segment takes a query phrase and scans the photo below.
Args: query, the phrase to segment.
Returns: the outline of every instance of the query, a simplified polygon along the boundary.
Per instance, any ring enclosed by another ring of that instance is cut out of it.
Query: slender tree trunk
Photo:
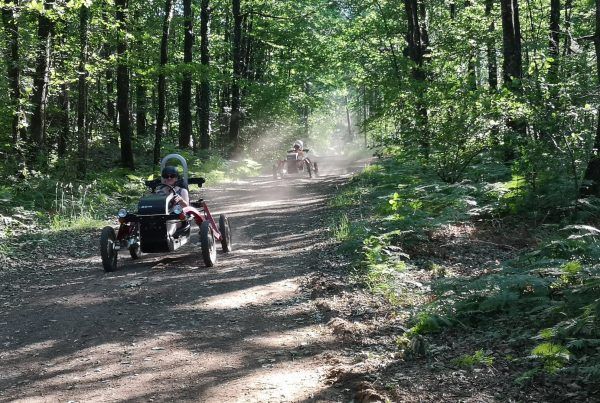
[[[495,27],[495,23],[492,15],[494,0],[485,0],[485,14],[490,20],[488,28],[488,38],[486,42],[486,48],[488,67],[488,83],[490,91],[494,93],[497,89],[498,83],[498,73],[496,53],[496,46],[494,37]]]
[[[20,84],[20,76],[19,33],[19,29],[15,17],[14,6],[8,6],[5,1],[2,7],[2,16],[5,35],[8,40],[8,51],[6,55],[7,71],[7,76],[9,84],[11,106],[14,112],[12,119],[11,125],[12,139],[16,150],[19,142],[26,140],[26,134],[25,125],[21,122],[23,114],[21,104],[21,100],[22,96]],[[15,6],[19,6],[20,2],[15,0]]]
[[[129,74],[126,57],[127,49],[127,42],[126,38],[127,26],[126,10],[128,6],[128,0],[115,0],[116,12],[116,20],[119,25],[119,32],[117,46],[117,108],[119,115],[119,130],[121,146],[121,166],[131,169],[135,169],[132,145],[129,109]]]
[[[565,27],[564,32],[565,39],[565,43],[563,47],[564,51],[563,52],[565,56],[571,54],[571,34],[572,36],[571,28],[572,12],[573,4],[572,0],[565,0],[564,26]]]
[[[115,108],[114,89],[114,73],[112,65],[108,64],[104,73],[105,77],[105,100],[106,114],[111,127],[117,127],[117,116]],[[102,45],[101,54],[102,58],[106,61],[110,60],[112,53],[113,55],[114,50],[111,39],[109,37],[109,31],[104,33],[106,38]],[[103,5],[102,14],[102,19],[105,26],[109,26],[111,22],[109,20],[108,1],[105,1]],[[111,135],[110,138],[111,143],[118,144],[118,138]]]
[[[192,84],[191,71],[186,68],[183,73],[183,77],[180,96],[179,97],[179,147],[183,149],[190,147],[192,136],[192,117],[191,113],[192,89]],[[193,32],[192,0],[183,0],[184,16],[184,64],[188,66],[191,64],[194,39]]]
[[[88,89],[87,80],[88,74],[86,67],[88,56],[88,35],[89,13],[89,8],[83,3],[80,9],[80,55],[78,73],[78,96],[77,119],[78,155],[77,165],[78,169],[77,174],[80,178],[85,177],[87,170],[88,149],[87,126],[88,98]]]
[[[210,97],[209,68],[210,63],[209,48],[209,0],[201,0],[201,42],[200,46],[201,58],[201,63],[203,67],[203,73],[200,86],[200,92],[198,101],[199,117],[200,141],[200,148],[205,150],[210,148]]]
[[[591,157],[588,163],[584,177],[587,183],[585,188],[581,189],[581,193],[587,195],[593,195],[600,196],[600,122],[600,108],[598,108],[598,115],[596,133]],[[597,77],[597,84],[600,88],[600,0],[595,0],[595,27],[594,44],[596,57]]]
[[[140,141],[146,138],[147,132],[147,90],[143,82],[138,82],[136,86],[136,136],[139,142]]]
[[[38,16],[38,30],[37,35],[39,43],[35,73],[33,77],[33,88],[32,100],[33,110],[30,127],[31,132],[30,145],[33,159],[41,158],[43,159],[46,152],[46,116],[48,101],[48,90],[50,79],[51,50],[53,23],[44,12],[51,11],[53,3],[44,0],[44,11]]]
[[[349,106],[348,96],[346,94],[345,99],[346,119],[347,128],[348,132],[347,131],[348,139],[348,143],[350,143],[354,140],[354,136],[352,130],[351,120]]]
[[[416,116],[420,133],[419,140],[422,152],[425,158],[429,157],[430,142],[428,128],[428,113],[424,97],[426,88],[426,75],[423,67],[424,55],[427,49],[429,43],[426,22],[426,13],[424,5],[417,0],[404,0],[407,18],[408,28],[406,39],[407,43],[407,52],[414,65],[412,69],[412,76],[418,86],[419,97],[416,108]]]
[[[503,39],[503,75],[504,85],[513,90],[520,90],[520,81],[522,77],[522,59],[521,40],[519,16],[518,4],[518,0],[501,0]]]
[[[219,123],[219,143],[222,150],[227,141],[229,130],[229,117],[227,109],[231,104],[230,99],[230,88],[226,80],[224,80],[218,93],[219,97],[219,115],[218,119]],[[225,20],[223,36],[225,44],[230,44],[230,14],[227,10],[225,14]],[[227,71],[227,67],[231,59],[230,48],[227,46],[223,56],[222,65],[223,67],[221,71],[224,76]]]
[[[168,61],[168,45],[170,33],[170,27],[173,14],[173,0],[166,0],[164,8],[164,16],[161,42],[160,53],[160,66],[157,86],[158,98],[158,107],[155,131],[155,140],[153,158],[154,164],[158,164],[160,160],[161,147],[162,139],[164,135],[164,130],[166,110],[166,80],[164,68]]]
[[[518,0],[501,0],[502,25],[503,37],[503,85],[512,92],[519,94],[522,87],[521,83],[522,75],[522,56],[520,27],[518,5]],[[514,139],[515,135],[522,137],[526,136],[526,122],[512,118],[507,119],[507,126],[512,130],[505,132],[504,137],[503,152],[505,161],[509,161],[515,159],[515,152]]]
[[[234,23],[232,48],[233,68],[233,79],[231,87],[231,113],[229,129],[229,146],[233,149],[233,153],[239,151],[239,135],[241,120],[241,105],[240,82],[242,70],[241,49],[241,45],[242,17],[240,9],[240,0],[232,0],[232,12]]]
[[[62,82],[58,98],[60,122],[61,129],[59,132],[57,146],[57,153],[60,158],[65,157],[67,153],[67,146],[71,136],[70,125],[70,108],[69,87],[67,83]]]
[[[560,52],[559,48],[560,32],[560,15],[561,7],[560,0],[551,0],[550,5],[550,18],[549,29],[550,33],[549,48],[549,56],[553,59],[550,64],[550,68],[548,74],[549,80],[551,83],[555,83],[557,79],[559,63],[559,56]]]

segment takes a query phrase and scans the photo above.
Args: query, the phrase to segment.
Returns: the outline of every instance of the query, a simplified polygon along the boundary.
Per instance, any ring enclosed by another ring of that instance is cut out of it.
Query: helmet
[[[164,177],[168,175],[174,175],[177,177],[179,177],[179,173],[176,167],[172,166],[165,166],[162,171],[161,173],[162,177]]]
[[[303,148],[303,142],[300,140],[296,140],[293,145],[293,148],[297,148],[295,147],[298,146],[298,148],[302,150]]]

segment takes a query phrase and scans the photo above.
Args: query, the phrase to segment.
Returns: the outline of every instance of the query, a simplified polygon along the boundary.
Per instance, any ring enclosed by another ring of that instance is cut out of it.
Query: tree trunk
[[[22,96],[20,84],[20,75],[19,36],[19,32],[17,23],[15,19],[14,6],[4,4],[2,7],[2,16],[5,34],[8,41],[8,51],[6,56],[7,70],[7,75],[10,93],[10,101],[14,113],[11,124],[11,128],[13,144],[16,150],[19,142],[26,140],[26,134],[25,125],[21,121],[23,114],[21,106],[21,100]],[[15,6],[19,6],[20,1],[16,1]]]
[[[87,129],[88,93],[86,64],[88,56],[88,35],[89,9],[83,2],[80,9],[80,55],[78,73],[78,92],[77,123],[78,152],[77,165],[78,169],[77,174],[80,178],[85,177],[87,169],[88,148]]]
[[[592,154],[588,163],[584,177],[587,183],[584,188],[581,189],[581,193],[585,195],[593,195],[600,196],[600,157],[599,153],[600,147],[600,107],[598,110],[597,128],[593,147]],[[600,0],[595,0],[595,27],[594,44],[596,57],[597,77],[597,85],[600,85]]]
[[[37,35],[39,43],[35,73],[33,79],[33,88],[32,100],[33,110],[31,124],[31,136],[29,145],[33,159],[41,158],[43,159],[46,152],[46,116],[48,101],[48,90],[50,78],[51,47],[53,24],[51,20],[47,17],[45,13],[41,13],[38,17],[38,30]],[[44,11],[51,10],[53,3],[44,0]]]
[[[347,128],[347,142],[349,143],[353,142],[354,138],[354,136],[352,130],[351,120],[349,106],[348,96],[346,94],[345,99],[346,120]]]
[[[192,81],[191,72],[187,67],[184,71],[181,89],[181,93],[179,97],[179,147],[183,149],[190,147],[192,135],[192,116],[191,112],[192,90]],[[190,66],[192,59],[193,44],[194,40],[193,31],[193,20],[191,0],[183,0],[184,18],[184,64]]]
[[[417,84],[422,90],[419,91],[419,96],[416,107],[416,117],[418,128],[420,132],[419,139],[421,150],[426,159],[429,155],[430,143],[428,129],[428,114],[425,102],[426,76],[423,67],[424,55],[427,49],[429,43],[426,22],[426,14],[424,5],[416,0],[404,0],[407,18],[408,28],[406,39],[407,43],[407,54],[413,62],[412,75]]]
[[[219,92],[219,142],[222,148],[226,141],[226,137],[228,136],[229,128],[229,117],[227,113],[227,108],[231,105],[230,98],[230,88],[227,82],[224,80]],[[230,44],[230,28],[229,11],[225,15],[225,24],[223,35],[225,44]],[[231,56],[226,46],[222,64],[223,67],[222,74],[225,75],[227,66]]]
[[[518,0],[501,0],[502,25],[503,37],[503,84],[506,88],[515,93],[520,93],[522,87],[521,83],[522,75],[522,56],[520,26],[518,7]],[[504,160],[509,161],[515,159],[515,152],[514,139],[515,135],[523,138],[526,134],[526,122],[512,118],[507,119],[507,126],[512,131],[506,131],[504,135],[503,148]]]
[[[126,0],[115,0],[116,12],[116,20],[119,26],[119,30],[117,46],[117,108],[119,116],[119,130],[121,146],[121,166],[131,169],[135,169],[131,137],[131,132],[129,110],[129,74],[126,57],[127,49],[126,30],[127,32],[126,10],[128,5]]]
[[[109,122],[109,126],[112,128],[117,126],[117,116],[115,108],[114,91],[114,72],[112,66],[108,65],[105,71],[105,99],[106,115]],[[108,61],[114,51],[112,43],[108,33],[106,31],[105,36],[106,39],[102,45],[101,54],[103,60]],[[111,22],[109,20],[109,13],[107,9],[108,2],[103,3],[102,17],[103,23],[108,26]],[[118,144],[118,139],[114,136],[110,135],[110,139],[111,143]]]
[[[145,139],[147,132],[147,91],[145,86],[143,82],[139,82],[136,86],[136,136],[139,142]]]
[[[565,29],[564,30],[565,43],[563,47],[564,51],[563,52],[565,56],[571,54],[571,39],[572,35],[571,28],[572,12],[573,4],[572,0],[565,0],[565,4],[564,25]]]
[[[522,60],[521,39],[518,6],[518,0],[501,0],[502,23],[503,35],[503,75],[504,85],[513,90],[520,90],[521,86],[520,81],[522,77]]]
[[[495,24],[492,15],[494,0],[485,0],[485,14],[490,20],[488,30],[489,37],[486,42],[486,48],[488,67],[488,81],[490,92],[496,92],[498,84],[498,77],[496,51],[495,38],[494,40]]]
[[[58,98],[58,102],[60,110],[59,113],[60,125],[61,129],[59,132],[57,144],[57,153],[59,157],[64,158],[67,154],[67,146],[71,136],[70,129],[70,108],[69,87],[67,83],[63,81]]]
[[[160,157],[162,138],[164,134],[164,129],[166,110],[166,80],[164,68],[168,61],[168,46],[171,20],[173,15],[173,0],[166,0],[164,8],[164,16],[161,43],[160,52],[160,66],[157,86],[158,98],[158,107],[155,131],[155,140],[153,158],[154,164],[158,164],[160,160]]]
[[[560,26],[560,13],[561,7],[560,0],[551,0],[550,5],[550,19],[549,28],[550,32],[549,51],[549,56],[553,59],[550,63],[548,75],[550,83],[555,83],[557,79],[559,62],[559,48]]]
[[[242,71],[241,48],[241,44],[242,17],[240,9],[240,0],[232,0],[232,13],[234,22],[232,50],[233,66],[233,79],[231,87],[231,113],[229,129],[229,145],[235,154],[239,149],[239,135],[241,119],[241,109],[240,81]]]
[[[205,150],[210,148],[210,100],[209,67],[210,63],[209,50],[209,0],[201,0],[201,42],[200,46],[201,58],[201,63],[203,67],[203,73],[200,86],[200,90],[198,106],[199,114],[200,144],[200,148]]]

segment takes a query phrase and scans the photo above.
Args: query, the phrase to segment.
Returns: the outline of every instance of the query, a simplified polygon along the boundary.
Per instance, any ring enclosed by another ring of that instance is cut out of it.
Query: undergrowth
[[[341,220],[334,224],[341,251],[355,257],[355,271],[372,291],[383,294],[392,303],[412,312],[409,331],[402,337],[404,348],[410,345],[410,339],[428,337],[451,328],[453,332],[470,334],[475,330],[489,338],[481,343],[503,343],[514,348],[518,355],[503,357],[521,371],[514,381],[521,383],[534,381],[538,375],[551,376],[566,374],[577,377],[584,382],[597,383],[600,375],[600,357],[596,354],[600,344],[600,230],[589,224],[598,221],[599,202],[594,199],[562,202],[541,214],[539,210],[531,210],[531,200],[537,199],[521,187],[522,181],[508,170],[500,173],[497,167],[487,175],[484,163],[472,166],[462,182],[451,184],[443,183],[414,160],[401,156],[381,161],[353,179],[331,202],[331,206],[339,209]],[[473,276],[449,276],[439,262],[430,266],[432,280],[425,288],[407,288],[406,273],[417,269],[409,251],[429,243],[431,232],[446,225],[464,222],[493,221],[503,222],[510,217],[537,225],[539,238],[536,248],[521,252],[514,260],[501,262],[499,269]],[[457,358],[454,363],[460,366],[491,365],[494,359],[487,351],[479,350],[474,354]],[[554,194],[537,196],[538,200],[560,197]],[[371,203],[358,203],[369,199]]]

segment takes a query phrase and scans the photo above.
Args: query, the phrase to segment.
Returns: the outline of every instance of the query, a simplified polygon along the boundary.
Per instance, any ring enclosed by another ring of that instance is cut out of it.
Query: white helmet
[[[296,140],[293,145],[293,148],[297,147],[295,146],[298,145],[301,151],[302,149],[303,151],[303,142],[300,140]]]

